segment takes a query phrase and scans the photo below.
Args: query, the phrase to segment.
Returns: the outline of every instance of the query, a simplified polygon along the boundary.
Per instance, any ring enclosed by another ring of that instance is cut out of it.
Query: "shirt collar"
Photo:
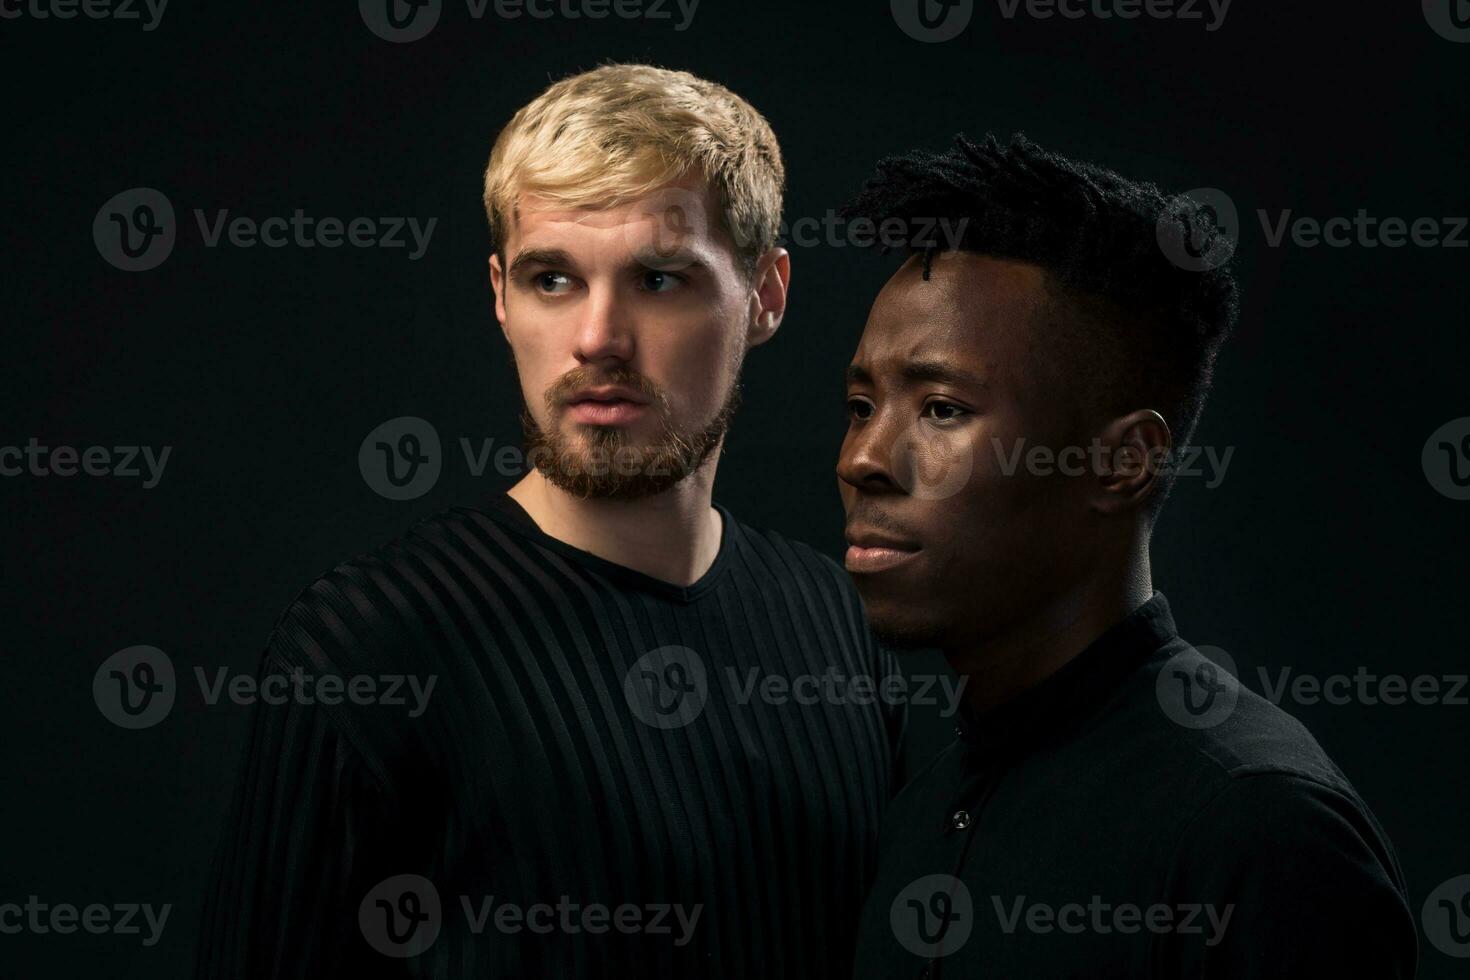
[[[1012,700],[979,714],[961,703],[959,734],[970,756],[986,758],[1018,752],[1054,737],[1068,726],[1082,720],[1107,701],[1123,679],[1139,662],[1178,635],[1168,602],[1163,594],[1156,591],[1151,598],[1102,634],[1053,675]]]

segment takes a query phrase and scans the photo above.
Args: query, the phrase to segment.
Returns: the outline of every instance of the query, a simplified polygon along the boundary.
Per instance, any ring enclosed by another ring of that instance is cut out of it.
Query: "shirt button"
[[[957,724],[954,728],[954,734],[956,738],[962,738],[964,734],[963,726]]]
[[[951,824],[954,830],[965,830],[971,825],[971,817],[968,811],[962,809],[955,812],[951,818]]]

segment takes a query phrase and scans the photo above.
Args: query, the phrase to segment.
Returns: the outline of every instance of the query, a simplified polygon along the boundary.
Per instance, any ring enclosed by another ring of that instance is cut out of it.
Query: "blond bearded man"
[[[244,776],[216,866],[198,961],[201,976],[846,977],[904,716],[900,707],[875,693],[892,663],[873,641],[847,578],[833,561],[779,535],[747,527],[713,500],[715,476],[746,353],[774,336],[785,312],[791,257],[775,244],[785,174],[777,141],[760,113],[727,89],[683,72],[616,64],[557,82],[516,114],[496,140],[485,176],[495,314],[519,376],[532,470],[508,491],[434,517],[378,551],[342,564],[302,592],[271,633],[261,672],[339,677],[403,675],[437,682],[417,718],[382,704],[263,703],[255,718]]]

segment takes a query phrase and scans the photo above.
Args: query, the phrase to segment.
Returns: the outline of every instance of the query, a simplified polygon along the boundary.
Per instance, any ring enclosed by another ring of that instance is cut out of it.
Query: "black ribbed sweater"
[[[838,565],[807,547],[739,524],[724,508],[721,550],[708,572],[690,587],[675,586],[590,555],[545,535],[510,498],[500,494],[478,509],[459,508],[430,519],[378,552],[344,563],[309,587],[280,618],[263,657],[261,673],[341,678],[341,695],[285,698],[256,707],[246,764],[212,875],[198,957],[199,976],[210,977],[847,977],[858,914],[871,875],[880,814],[891,793],[904,712],[849,685],[855,676],[880,679],[895,669],[866,628],[858,599]],[[813,676],[848,682],[817,687]]]

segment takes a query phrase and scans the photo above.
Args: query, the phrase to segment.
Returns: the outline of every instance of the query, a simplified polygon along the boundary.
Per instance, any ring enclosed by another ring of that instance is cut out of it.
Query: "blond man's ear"
[[[768,250],[757,262],[750,304],[750,317],[748,326],[747,347],[755,347],[771,339],[782,322],[788,301],[791,271],[790,253],[780,246]]]

